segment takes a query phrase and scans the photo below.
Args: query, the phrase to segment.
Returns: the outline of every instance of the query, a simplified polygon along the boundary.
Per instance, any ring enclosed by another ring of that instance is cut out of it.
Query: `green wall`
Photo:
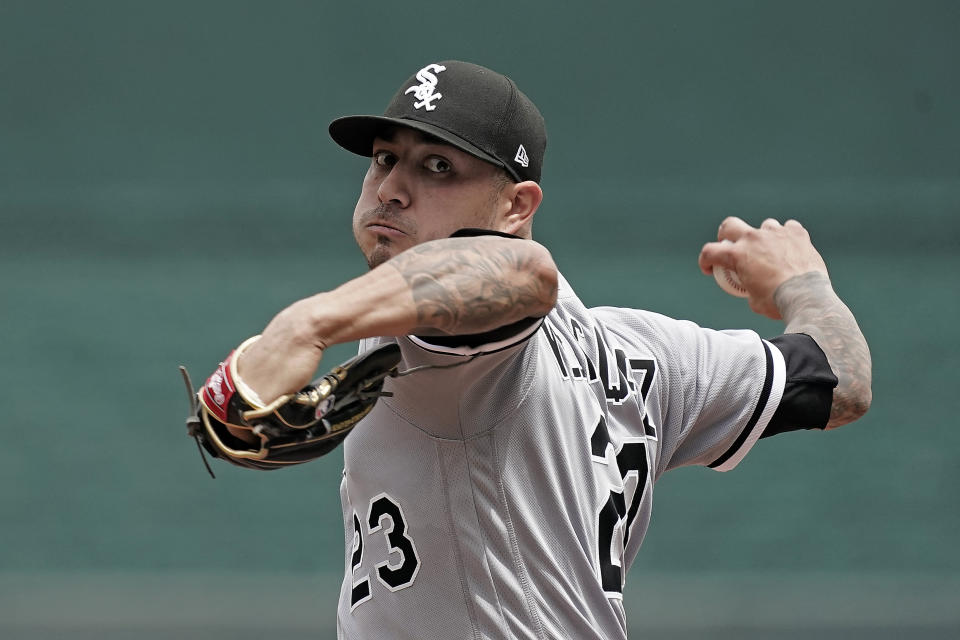
[[[928,605],[935,589],[950,610],[960,600],[958,423],[953,402],[958,350],[960,203],[960,4],[953,2],[527,2],[482,4],[277,2],[34,2],[0,1],[0,411],[0,613],[22,637],[40,637],[47,593],[86,576],[125,575],[137,586],[170,574],[319,575],[326,590],[340,579],[343,537],[338,498],[341,454],[284,473],[262,474],[216,465],[218,480],[209,480],[183,427],[187,399],[176,366],[184,363],[201,381],[225,353],[292,301],[364,272],[348,225],[365,163],[341,150],[326,136],[326,123],[342,114],[380,111],[401,81],[421,65],[448,57],[472,60],[509,74],[540,105],[549,126],[544,199],[535,230],[586,303],[644,307],[718,328],[750,327],[772,336],[780,330],[698,273],[696,255],[723,217],[801,219],[826,258],[837,290],[857,314],[874,356],[874,407],[860,423],[832,433],[804,433],[764,440],[733,474],[681,470],[661,480],[651,531],[627,584],[639,592],[680,576],[747,574],[819,592],[845,579],[915,580],[914,596]],[[890,623],[956,630],[960,618],[944,615]],[[90,605],[88,625],[109,624],[116,611]],[[659,616],[641,604],[633,608],[633,625]],[[348,357],[354,346],[332,348],[326,364]],[[40,575],[35,598],[13,596]],[[885,606],[861,593],[862,611]]]

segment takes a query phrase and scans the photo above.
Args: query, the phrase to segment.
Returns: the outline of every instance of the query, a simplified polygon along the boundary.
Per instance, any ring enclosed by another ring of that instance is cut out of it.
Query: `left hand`
[[[727,217],[718,228],[718,241],[706,243],[700,253],[698,263],[704,274],[712,274],[714,265],[720,265],[736,272],[748,294],[748,299],[751,309],[757,313],[776,320],[783,319],[774,301],[774,293],[781,284],[793,277],[812,272],[820,272],[828,276],[826,266],[821,256],[811,243],[809,233],[797,220],[787,220],[783,225],[773,219],[767,219],[756,229],[737,217]]]
[[[325,345],[314,332],[317,295],[294,303],[275,316],[262,333],[261,337],[240,354],[237,364],[237,371],[244,383],[254,391],[264,403],[268,404],[282,395],[297,392],[311,381],[321,360]]]

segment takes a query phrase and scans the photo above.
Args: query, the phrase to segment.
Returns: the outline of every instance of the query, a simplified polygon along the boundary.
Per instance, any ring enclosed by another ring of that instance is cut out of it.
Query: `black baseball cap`
[[[428,134],[481,159],[502,167],[518,182],[529,180],[540,182],[546,139],[544,119],[535,105],[510,79],[485,67],[466,62],[449,60],[426,65],[414,74],[401,86],[381,116],[357,115],[338,118],[330,124],[329,131],[334,141],[351,152],[370,157],[374,138],[385,126],[393,125],[411,128]]]

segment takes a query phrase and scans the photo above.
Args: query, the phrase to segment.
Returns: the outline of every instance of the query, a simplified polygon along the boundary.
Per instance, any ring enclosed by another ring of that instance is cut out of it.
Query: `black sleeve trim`
[[[727,451],[712,463],[707,466],[712,469],[721,466],[735,454],[741,448],[753,431],[765,408],[770,397],[774,376],[774,364],[770,348],[765,342],[761,341],[764,349],[766,372],[763,386],[756,407],[748,422],[734,443],[729,447]]]
[[[507,325],[482,333],[457,336],[414,336],[419,340],[427,344],[448,349],[466,348],[471,349],[484,345],[503,342],[513,336],[519,336],[527,329],[543,320],[539,317],[528,317]],[[494,230],[475,228],[463,228],[454,232],[450,237],[474,237],[487,235],[517,239],[523,239],[518,236],[511,234]]]
[[[492,230],[476,228],[463,228],[456,231],[450,236],[451,238],[462,237],[475,237],[487,235],[502,237],[506,238],[523,239],[513,234]]]
[[[809,335],[796,333],[778,336],[770,339],[785,357],[786,377],[783,398],[761,437],[766,437],[785,432],[804,429],[824,429],[829,419],[833,398],[833,389],[838,385],[838,380],[820,346]]]
[[[529,317],[484,333],[455,336],[415,336],[419,340],[429,345],[452,349],[464,347],[472,349],[482,345],[502,342],[514,336],[518,336],[533,325],[542,322],[543,318]]]

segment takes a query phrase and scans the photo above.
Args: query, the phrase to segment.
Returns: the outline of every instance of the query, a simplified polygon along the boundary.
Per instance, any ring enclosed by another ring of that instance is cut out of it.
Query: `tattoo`
[[[556,272],[551,260],[547,271],[542,252],[531,248],[531,243],[519,240],[477,237],[473,238],[455,238],[417,245],[398,255],[390,262],[401,274],[411,288],[422,333],[438,330],[449,335],[479,333],[529,317],[545,315],[554,306],[557,290]]]
[[[826,273],[810,272],[790,279],[780,285],[774,293],[774,300],[786,323],[785,333],[804,333],[812,337],[824,352],[839,382],[835,390],[827,429],[852,422],[865,413],[872,399],[871,382],[871,358],[868,346],[852,313],[834,292]]]

